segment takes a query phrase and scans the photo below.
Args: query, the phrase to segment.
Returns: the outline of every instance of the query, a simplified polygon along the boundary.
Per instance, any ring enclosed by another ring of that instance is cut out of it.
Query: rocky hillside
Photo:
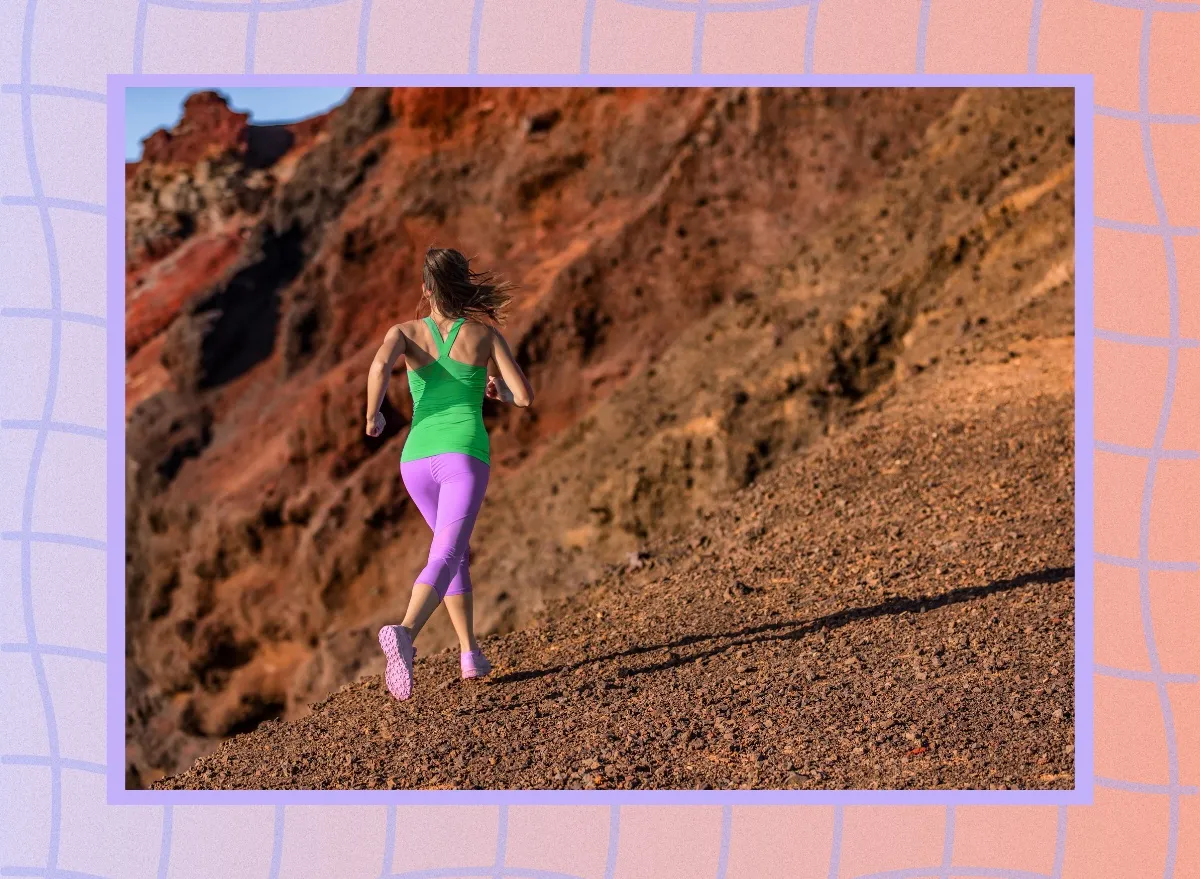
[[[320,116],[294,124],[251,125],[248,114],[232,111],[222,95],[204,90],[186,98],[181,119],[173,129],[158,129],[143,141],[142,159],[126,164],[126,352],[129,359],[127,412],[165,383],[160,367],[163,332],[191,297],[235,264],[251,225],[280,183],[290,178],[296,159],[321,138],[327,117]]]
[[[195,278],[176,316],[144,346],[159,345],[155,358],[131,357],[129,383],[147,390],[129,406],[129,782],[136,784],[182,768],[221,739],[279,715],[287,717],[376,664],[373,629],[398,617],[428,540],[395,472],[406,416],[404,381],[394,382],[386,437],[370,442],[361,436],[362,377],[383,328],[416,307],[419,256],[429,242],[456,244],[524,285],[508,334],[540,394],[534,411],[488,412],[498,470],[473,543],[480,624],[496,634],[524,628],[544,603],[610,576],[612,564],[687,533],[741,491],[751,490],[863,409],[1006,326],[1021,342],[1066,336],[1071,326],[1071,96],[1052,92],[655,90],[366,90],[333,113],[262,204],[238,217],[246,235],[227,269]],[[422,636],[424,652],[448,642],[444,626]]]
[[[812,789],[1071,789],[1074,785],[1071,337],[1021,337],[1042,322],[1028,312],[1006,318],[1001,332],[985,334],[876,401],[852,424],[775,467],[671,540],[656,542],[569,597],[551,602],[533,625],[483,644],[498,666],[488,682],[459,682],[454,651],[417,659],[414,698],[398,704],[374,674],[320,701],[311,715],[234,737],[187,771],[156,784],[161,789],[513,789],[807,788]]]

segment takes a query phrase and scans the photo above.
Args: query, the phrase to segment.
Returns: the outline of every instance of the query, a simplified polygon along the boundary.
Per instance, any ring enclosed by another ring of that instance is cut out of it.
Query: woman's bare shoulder
[[[464,325],[462,331],[469,334],[470,338],[480,341],[489,340],[498,332],[495,328],[488,324],[476,321],[467,321]]]
[[[411,339],[418,338],[422,321],[417,319],[399,322],[393,325],[388,332],[397,332]]]

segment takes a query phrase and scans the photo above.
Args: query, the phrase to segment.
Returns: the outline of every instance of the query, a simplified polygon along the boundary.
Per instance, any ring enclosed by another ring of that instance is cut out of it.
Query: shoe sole
[[[403,701],[409,699],[412,693],[412,677],[411,668],[403,661],[398,638],[398,626],[385,626],[379,631],[379,642],[387,660],[385,683],[390,694],[398,700]]]

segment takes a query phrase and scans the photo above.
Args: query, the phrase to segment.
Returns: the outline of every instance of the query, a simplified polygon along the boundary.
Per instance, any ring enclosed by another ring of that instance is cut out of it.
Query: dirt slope
[[[222,738],[279,715],[291,717],[357,674],[375,651],[371,628],[395,615],[425,554],[426,528],[405,498],[395,465],[407,426],[407,389],[399,376],[387,407],[390,428],[381,441],[364,441],[361,423],[365,368],[385,329],[417,305],[419,258],[428,243],[455,244],[523,285],[508,335],[537,389],[539,406],[521,413],[488,406],[498,486],[515,477],[619,389],[645,375],[668,339],[763,285],[763,268],[790,260],[803,239],[920,145],[924,130],[953,104],[957,90],[910,91],[376,89],[356,91],[345,105],[297,133],[268,168],[238,117],[205,98],[194,107],[210,124],[188,118],[128,179],[131,236],[153,233],[129,268],[127,777],[134,786],[188,765]],[[592,541],[623,526],[614,519],[596,526],[585,509],[550,506],[555,488],[534,476],[534,484],[516,488],[526,509],[549,517],[543,535],[586,535],[574,565],[527,563],[532,548],[493,531],[473,547],[489,572],[520,569],[521,577],[495,577],[480,589],[480,622],[486,631],[508,631],[530,619],[541,601],[576,586],[579,571],[620,558],[624,539]],[[219,135],[213,150],[193,141],[207,127]],[[427,634],[432,645],[449,643],[440,620]]]
[[[406,704],[393,701],[376,676],[346,687],[293,723],[270,723],[228,742],[162,788],[732,788],[1071,788],[1073,783],[1072,339],[1058,338],[989,346],[920,375],[875,412],[759,480],[681,538],[642,554],[569,599],[551,604],[534,627],[485,642],[498,667],[487,683],[459,683],[453,652],[417,659],[417,694]]]
[[[1071,787],[1071,759],[1073,147],[1068,92],[965,92],[925,133],[922,146],[748,289],[663,341],[658,358],[494,487],[479,526],[477,565],[481,607],[503,619],[513,594],[549,601],[534,627],[488,642],[502,666],[492,684],[453,685],[452,654],[419,660],[420,697],[395,706],[372,678],[318,705],[312,716],[238,737],[169,786],[782,786],[978,786]],[[538,582],[591,582],[562,604]],[[400,556],[393,543],[371,561],[385,571]],[[367,650],[374,634],[364,625],[355,636]]]

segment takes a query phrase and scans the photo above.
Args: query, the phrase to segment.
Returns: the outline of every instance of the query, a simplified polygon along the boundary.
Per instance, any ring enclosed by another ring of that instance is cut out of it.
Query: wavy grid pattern
[[[1098,661],[1096,679],[1128,681],[1153,690],[1161,721],[1166,782],[1098,775],[1095,807],[1053,808],[1053,834],[1022,834],[1021,851],[1041,868],[1006,866],[1009,851],[993,846],[986,863],[966,856],[980,849],[964,808],[922,809],[923,848],[869,829],[906,810],[889,807],[787,807],[789,827],[832,819],[823,842],[786,861],[775,860],[752,830],[762,809],[688,807],[691,817],[665,818],[677,851],[664,850],[660,822],[678,807],[610,807],[577,819],[573,849],[597,837],[573,873],[515,861],[516,825],[546,831],[563,810],[482,809],[494,818],[491,857],[455,864],[459,846],[447,844],[420,853],[410,831],[414,816],[392,806],[374,808],[379,828],[360,826],[361,846],[383,851],[368,875],[387,878],[501,876],[537,879],[661,875],[682,855],[684,875],[801,875],[887,879],[964,876],[1053,879],[1067,875],[1192,875],[1179,861],[1183,803],[1198,792],[1181,770],[1181,722],[1196,723],[1196,669],[1166,668],[1162,656],[1163,640],[1180,641],[1182,620],[1153,616],[1156,574],[1186,575],[1194,592],[1198,565],[1181,545],[1175,558],[1151,557],[1153,522],[1184,512],[1154,505],[1165,462],[1194,482],[1196,449],[1165,447],[1179,396],[1197,391],[1180,382],[1181,354],[1200,345],[1181,331],[1186,307],[1197,305],[1196,291],[1181,288],[1179,240],[1199,235],[1195,216],[1167,210],[1171,188],[1156,160],[1156,139],[1200,123],[1197,114],[1153,112],[1152,91],[1178,85],[1151,71],[1156,21],[1171,17],[1195,37],[1198,4],[1146,0],[1004,3],[1004,17],[1026,16],[1020,55],[1028,72],[1081,71],[1063,27],[1082,29],[1097,47],[1131,39],[1137,42],[1136,107],[1120,106],[1098,88],[1096,117],[1135,127],[1154,217],[1098,216],[1095,226],[1124,238],[1149,236],[1161,242],[1167,288],[1127,292],[1127,308],[1166,310],[1166,332],[1156,336],[1107,325],[1096,330],[1097,357],[1119,370],[1127,350],[1151,350],[1167,360],[1154,427],[1141,445],[1097,440],[1098,476],[1111,455],[1145,462],[1138,503],[1137,556],[1108,553],[1098,539],[1097,569],[1136,571],[1140,637],[1148,667],[1131,669]],[[50,667],[105,663],[103,651],[40,639],[48,611],[34,607],[57,558],[69,548],[92,553],[90,564],[102,569],[104,513],[99,507],[60,517],[41,484],[107,438],[102,426],[55,418],[63,378],[77,367],[64,335],[105,332],[101,278],[90,278],[92,312],[64,309],[63,266],[80,245],[55,227],[65,216],[103,214],[105,208],[70,191],[47,191],[47,172],[64,173],[39,162],[39,149],[55,131],[39,131],[41,104],[68,118],[75,103],[105,103],[102,92],[55,82],[73,46],[39,44],[39,24],[82,0],[27,0],[17,19],[3,21],[19,42],[18,80],[0,85],[13,126],[0,127],[0,143],[24,159],[26,180],[13,167],[0,171],[0,219],[22,245],[22,290],[5,283],[0,305],[0,373],[10,377],[0,409],[0,483],[20,488],[0,495],[0,548],[16,548],[0,558],[0,617],[18,621],[1,630],[5,713],[17,719],[0,745],[0,779],[7,804],[24,803],[31,830],[20,836],[13,820],[3,820],[0,875],[53,877],[180,876],[208,873],[191,858],[198,826],[234,831],[248,810],[231,808],[201,822],[194,811],[167,806],[118,820],[104,802],[102,787],[73,781],[104,775],[105,766],[64,750],[64,732],[101,706],[57,700]],[[761,46],[787,45],[787,72],[818,72],[852,50],[855,34],[844,30],[846,2],[811,0],[584,0],[568,5],[580,28],[540,24],[509,0],[459,0],[470,20],[460,70],[479,73],[486,40],[519,40],[522,30],[542,28],[542,41],[578,40],[577,72],[590,72],[601,47],[611,72],[641,70],[640,59],[615,43],[629,28],[683,35],[676,43],[662,36],[664,57],[678,48],[679,72],[703,73],[717,58],[705,47],[727,20],[749,20],[756,36],[732,52],[734,67],[754,68]],[[353,59],[323,58],[311,71],[383,72],[388,61],[373,62],[373,21],[387,12],[394,27],[396,0],[134,0],[107,13],[118,33],[132,14],[131,62],[108,72],[147,72],[146,48],[192,39],[186,26],[239,16],[245,28],[241,46],[220,46],[249,73],[280,50],[262,48],[262,34],[280,22],[303,28],[311,15],[335,10],[353,33]],[[241,875],[315,875],[312,861],[288,857],[289,848],[313,851],[314,837],[288,827],[307,807],[249,809],[272,814],[269,821],[246,820],[234,852],[263,862]],[[911,71],[925,72],[942,56],[987,53],[1007,58],[998,42],[988,47],[939,27],[939,12],[953,0],[917,0]],[[1162,826],[1123,831],[1126,817],[1165,800]],[[1049,810],[1024,808],[993,811],[996,822],[1033,827]],[[1107,860],[1104,837],[1121,836],[1137,855],[1128,870]],[[436,25],[411,2],[403,11],[436,40]],[[1096,726],[1118,719],[1121,707],[1099,700]],[[100,131],[72,131],[82,151],[104,141]],[[1099,195],[1129,168],[1100,168]],[[35,753],[10,753],[9,740],[43,742]],[[453,823],[488,823],[455,807]],[[100,235],[100,229],[69,223],[73,236]],[[859,3],[859,18],[868,29],[875,5]],[[522,72],[537,59],[514,59],[504,72]],[[433,832],[435,819],[421,812],[418,830]],[[90,841],[88,824],[104,828],[99,845]],[[74,519],[75,529],[49,530],[47,524]],[[331,832],[314,843],[336,848],[340,840]],[[822,8],[841,13],[823,29]],[[103,481],[103,473],[80,473],[77,478]],[[1119,13],[1097,19],[1096,7]],[[719,819],[702,827],[701,812]]]

